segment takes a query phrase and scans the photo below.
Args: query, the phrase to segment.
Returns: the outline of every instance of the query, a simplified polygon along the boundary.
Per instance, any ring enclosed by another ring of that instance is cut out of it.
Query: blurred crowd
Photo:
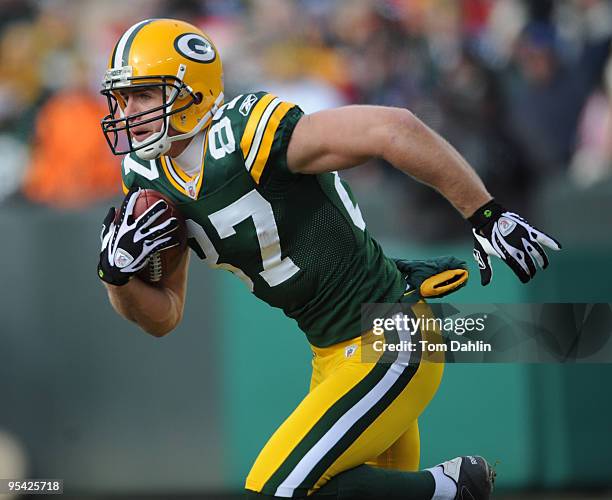
[[[107,110],[99,91],[109,52],[121,33],[137,20],[153,17],[175,17],[191,21],[212,36],[224,61],[227,98],[245,91],[267,90],[300,105],[306,112],[353,103],[365,103],[406,107],[440,133],[467,158],[499,200],[528,214],[532,201],[546,184],[563,177],[579,188],[587,188],[612,174],[612,3],[607,0],[173,0],[0,0],[0,203],[37,203],[63,209],[79,209],[119,194],[119,159],[110,155],[98,123]],[[376,160],[365,166],[347,173],[366,212],[385,214],[392,208],[395,215],[384,217],[391,225],[402,224],[417,241],[447,240],[465,232],[450,207],[437,193]]]

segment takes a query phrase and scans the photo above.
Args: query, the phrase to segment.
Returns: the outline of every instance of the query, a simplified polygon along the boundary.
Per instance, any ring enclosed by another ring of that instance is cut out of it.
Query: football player
[[[457,259],[393,262],[370,235],[348,185],[337,172],[378,157],[440,192],[472,223],[477,261],[484,286],[491,280],[490,254],[502,259],[524,283],[548,263],[542,245],[558,250],[560,244],[496,202],[467,162],[444,140],[405,109],[373,106],[351,106],[304,115],[298,106],[263,91],[240,95],[224,103],[221,57],[210,38],[194,26],[178,20],[154,19],[136,23],[121,36],[112,52],[102,89],[111,111],[101,124],[113,154],[123,155],[122,176],[126,198],[117,214],[111,209],[104,223],[98,273],[117,312],[153,336],[164,336],[181,322],[185,298],[188,260],[187,252],[177,270],[163,278],[161,286],[152,286],[135,276],[154,252],[178,244],[176,219],[160,217],[168,207],[162,200],[137,217],[132,214],[139,188],[154,189],[172,200],[187,221],[191,248],[211,266],[232,271],[257,297],[294,319],[305,333],[314,353],[311,391],[263,447],[245,482],[249,497],[296,498],[307,496],[350,499],[488,499],[492,488],[493,472],[485,460],[476,456],[460,457],[419,472],[418,418],[437,390],[444,365],[423,355],[398,355],[385,362],[361,362],[360,309],[363,303],[393,303],[449,293],[466,283],[467,269]],[[431,332],[421,331],[421,338],[435,342]]]

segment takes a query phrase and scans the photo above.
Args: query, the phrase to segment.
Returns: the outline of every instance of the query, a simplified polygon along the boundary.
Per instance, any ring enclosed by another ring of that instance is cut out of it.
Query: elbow
[[[142,329],[147,333],[153,337],[157,338],[161,338],[165,336],[170,333],[173,329],[174,328],[168,328],[156,327],[146,326],[148,327],[141,326]]]
[[[428,129],[426,125],[408,109],[402,108],[390,108],[389,118],[386,122],[386,126],[380,143],[383,147],[382,155],[384,159],[389,160],[386,156],[389,155],[393,156],[393,153],[399,150],[404,150],[413,143],[418,144],[419,140]]]
[[[398,108],[394,114],[392,122],[392,127],[400,136],[404,137],[408,135],[412,136],[422,134],[427,128],[425,124],[415,115],[407,109],[403,108]]]
[[[169,299],[172,305],[167,315],[164,315],[155,319],[150,316],[146,316],[146,321],[142,323],[138,322],[140,327],[149,334],[157,338],[160,338],[165,336],[174,330],[182,321],[184,309],[184,302],[177,297],[169,288],[167,291]]]
[[[152,336],[156,338],[161,338],[167,335],[173,331],[180,323],[182,319],[181,316],[175,320],[161,323],[155,323],[143,324],[137,323],[140,328],[147,333]]]

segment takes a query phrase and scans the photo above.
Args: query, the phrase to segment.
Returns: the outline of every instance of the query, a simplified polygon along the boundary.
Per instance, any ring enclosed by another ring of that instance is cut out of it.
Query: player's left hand
[[[140,191],[133,189],[128,193],[121,206],[118,218],[115,210],[112,206],[104,220],[101,235],[101,251],[98,266],[98,277],[107,283],[117,286],[124,286],[130,278],[146,265],[150,257],[154,252],[180,245],[177,237],[178,221],[174,216],[159,223],[160,218],[168,209],[168,204],[163,200],[158,201],[137,217],[134,216],[134,210]]]
[[[545,269],[549,262],[543,247],[547,247],[554,250],[561,250],[561,244],[556,240],[533,226],[524,219],[515,213],[507,211],[492,199],[475,212],[468,220],[473,225],[474,245],[474,257],[479,267],[481,276],[481,282],[484,287],[491,281],[492,271],[490,256],[496,256],[505,262],[524,284],[536,275],[536,264]]]
[[[447,256],[426,260],[410,260],[394,259],[397,267],[404,277],[409,287],[404,295],[417,291],[422,298],[439,298],[456,291],[464,286],[467,282],[469,275],[466,262],[451,256]]]

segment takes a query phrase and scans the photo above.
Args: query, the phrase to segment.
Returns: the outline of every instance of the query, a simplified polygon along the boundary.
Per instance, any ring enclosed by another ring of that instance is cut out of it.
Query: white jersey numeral
[[[194,238],[206,257],[204,260],[210,267],[224,269],[232,272],[246,284],[250,291],[253,291],[253,281],[240,269],[227,263],[218,264],[219,255],[212,242],[202,227],[194,221],[189,218],[186,222],[188,234],[192,238]]]
[[[251,217],[254,223],[260,250],[264,270],[258,274],[272,287],[282,283],[297,273],[299,269],[288,256],[281,260],[281,249],[278,231],[271,204],[260,195],[258,191],[252,190],[233,203],[209,216],[210,221],[217,230],[222,239],[236,234],[234,226]]]
[[[366,226],[366,225],[358,205],[353,203],[337,172],[333,172],[334,176],[334,184],[337,192],[352,221],[360,230],[364,231]]]
[[[150,181],[157,179],[159,176],[159,172],[156,164],[154,160],[149,161],[149,168],[142,165],[128,156],[126,156],[123,162],[125,176],[127,176],[131,170],[135,173],[140,175]]]
[[[217,160],[222,158],[225,156],[234,152],[236,148],[236,142],[233,133],[229,117],[225,117],[212,126],[209,132],[209,149],[212,157]]]
[[[296,274],[300,269],[289,257],[282,258],[280,240],[277,226],[271,204],[256,190],[252,190],[234,202],[209,216],[209,220],[217,231],[222,240],[236,234],[236,226],[247,219],[252,218],[254,224],[260,251],[263,269],[259,274],[270,287],[276,286],[286,281]],[[253,282],[241,269],[226,263],[219,263],[219,254],[203,228],[193,220],[187,220],[187,226],[190,237],[194,238],[206,256],[205,262],[212,267],[229,270],[235,274],[253,291]],[[334,172],[334,186],[353,223],[361,230],[365,230],[366,225],[358,205],[353,203],[337,172]]]
[[[236,234],[235,226],[251,217],[255,227],[262,261],[263,269],[259,274],[271,288],[284,282],[296,274],[300,269],[294,263],[290,257],[281,258],[281,248],[279,235],[271,204],[256,190],[252,190],[233,203],[210,215],[209,219],[217,231],[222,240]],[[218,263],[219,255],[212,242],[202,227],[192,220],[187,220],[189,235],[196,240],[206,256],[205,260],[210,266],[229,270],[236,274],[253,292],[253,282],[242,270],[229,264]]]

